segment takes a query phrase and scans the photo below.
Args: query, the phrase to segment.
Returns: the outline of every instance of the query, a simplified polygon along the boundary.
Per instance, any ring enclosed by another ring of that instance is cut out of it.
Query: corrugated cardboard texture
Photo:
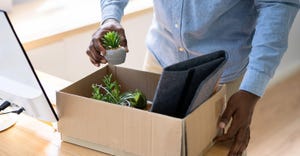
[[[155,91],[157,86],[158,80],[159,82],[160,75],[158,74],[147,72],[140,71],[132,69],[123,68],[119,67],[111,67],[109,68],[115,77],[115,78],[121,85],[122,90],[125,91],[138,89],[143,91],[148,99],[148,100],[152,100],[154,96]]]
[[[153,113],[150,114],[154,115],[152,117],[152,146],[152,156],[179,156],[181,155],[182,135],[183,134],[182,129],[182,120],[166,116]]]
[[[116,105],[108,104],[99,104],[96,100],[85,98],[79,96],[68,94],[58,94],[57,100],[59,100],[60,119],[58,125],[59,131],[63,134],[70,136],[74,136],[76,138],[89,141],[95,143],[101,144],[113,148],[122,146],[122,141],[119,141],[123,134],[122,130],[124,126],[123,117],[123,109]]]
[[[217,125],[219,117],[222,112],[222,109],[225,103],[225,97],[224,99],[225,91],[225,87],[221,87],[221,89],[205,102],[198,108],[185,118],[186,134],[187,155],[190,156],[196,156],[201,155],[208,149],[211,144],[212,146],[212,139],[217,135],[218,131]]]
[[[154,156],[165,155],[179,156],[181,148],[181,138],[182,132],[181,128],[182,122],[181,120],[132,108],[104,103],[91,99],[81,97],[74,95],[61,93],[63,94],[58,94],[58,99],[61,111],[60,113],[59,130],[62,134],[104,146],[110,149],[114,149],[118,154],[122,151],[128,153],[132,153],[136,155]]]
[[[157,74],[138,71],[116,67],[105,67],[57,93],[57,103],[60,120],[58,124],[59,130],[64,138],[69,138],[68,141],[77,140],[82,140],[87,142],[80,145],[86,145],[90,143],[94,145],[99,145],[98,149],[102,149],[111,154],[128,155],[129,152],[134,155],[157,156],[163,155],[176,156],[181,156],[182,136],[182,126],[183,120],[132,108],[118,105],[111,104],[101,101],[91,99],[91,84],[96,83],[100,83],[104,75],[108,73],[113,73],[113,74],[124,90],[132,90],[137,88],[143,91],[148,98],[152,99],[160,76]]]

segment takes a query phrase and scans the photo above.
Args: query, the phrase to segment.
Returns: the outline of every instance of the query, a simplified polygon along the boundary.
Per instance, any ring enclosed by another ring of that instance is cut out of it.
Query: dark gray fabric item
[[[183,118],[203,103],[207,99],[210,97],[213,92],[217,82],[221,75],[223,71],[224,65],[226,63],[227,57],[226,52],[222,51],[218,51],[209,54],[200,56],[192,59],[177,63],[164,68],[157,87],[155,94],[151,111],[154,112],[171,116],[181,118]]]

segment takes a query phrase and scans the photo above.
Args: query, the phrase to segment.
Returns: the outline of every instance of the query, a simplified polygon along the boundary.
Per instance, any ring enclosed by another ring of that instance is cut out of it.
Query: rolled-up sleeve
[[[300,7],[299,0],[256,0],[255,5],[257,9],[258,14],[257,23],[255,28],[255,32],[252,43],[252,49],[249,58],[249,63],[244,78],[240,87],[241,90],[245,90],[262,97],[268,83],[273,76],[276,69],[279,64],[282,57],[287,48],[288,42],[288,35],[293,22],[296,15]]]
[[[111,18],[115,19],[119,21],[121,21],[121,19],[124,14],[124,9],[128,3],[128,0],[101,0],[101,13],[102,21],[106,21],[104,20]]]

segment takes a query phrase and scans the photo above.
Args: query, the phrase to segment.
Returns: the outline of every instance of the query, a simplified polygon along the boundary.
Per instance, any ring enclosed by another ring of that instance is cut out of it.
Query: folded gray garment
[[[225,51],[217,51],[215,52],[177,63],[164,68],[157,87],[155,94],[151,111],[154,112],[171,116],[181,118],[183,118],[198,107],[206,100],[211,96],[220,77],[223,72],[224,66],[227,60],[227,55]]]

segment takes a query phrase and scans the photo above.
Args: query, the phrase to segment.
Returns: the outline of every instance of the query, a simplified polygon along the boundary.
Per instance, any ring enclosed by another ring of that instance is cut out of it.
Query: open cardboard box
[[[202,155],[212,144],[212,139],[217,135],[217,122],[225,101],[225,88],[221,87],[213,96],[190,114],[182,119],[168,116],[134,108],[112,104],[90,98],[92,90],[91,85],[95,83],[100,84],[105,74],[113,73],[113,79],[118,81],[121,86],[122,92],[132,90],[139,89],[146,94],[148,101],[153,99],[160,75],[158,74],[119,67],[107,66],[101,69],[65,88],[57,93],[57,103],[59,116],[58,129],[61,134],[63,141],[72,143],[114,155],[158,156],[194,156]]]

